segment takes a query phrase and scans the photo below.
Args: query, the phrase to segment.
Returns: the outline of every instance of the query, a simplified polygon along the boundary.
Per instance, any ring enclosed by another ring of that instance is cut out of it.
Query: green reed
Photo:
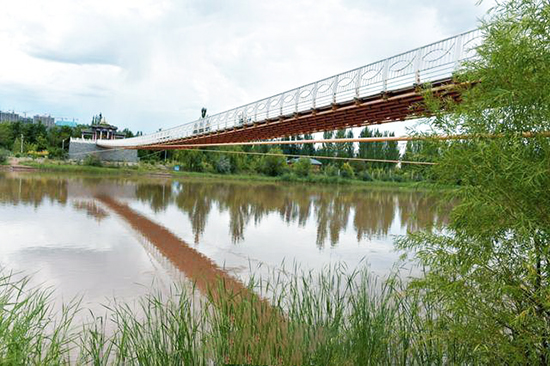
[[[279,269],[249,281],[248,292],[233,293],[221,281],[211,287],[206,295],[191,286],[176,286],[169,294],[153,293],[141,298],[136,306],[117,302],[107,307],[108,317],[96,317],[84,326],[75,324],[74,315],[81,307],[77,300],[57,312],[53,311],[51,290],[29,289],[28,279],[16,280],[12,276],[0,277],[0,364],[77,364],[178,365],[229,364],[307,365],[422,364],[474,363],[460,344],[440,341],[430,333],[435,319],[442,316],[436,306],[407,291],[397,276],[381,281],[362,268],[350,273],[344,266],[336,265],[327,268],[321,273],[307,272],[295,267],[289,271]]]

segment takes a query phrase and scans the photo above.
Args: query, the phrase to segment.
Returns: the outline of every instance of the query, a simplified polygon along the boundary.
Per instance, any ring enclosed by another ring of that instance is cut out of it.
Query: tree
[[[346,157],[350,157],[351,158],[355,156],[355,150],[354,143],[350,142],[347,142],[343,144],[346,151]],[[353,131],[350,129],[346,134],[346,138],[351,139],[355,138],[354,137]]]
[[[272,155],[267,155],[262,158],[262,169],[263,173],[267,175],[274,176],[281,175],[286,169],[286,160],[280,148],[274,148],[269,150],[269,154]]]
[[[344,144],[342,143],[335,143],[335,147],[334,148],[335,152],[335,156],[343,158],[347,157],[347,150]],[[344,139],[346,136],[346,131],[345,129],[343,130],[338,130],[336,133],[335,138],[338,139]]]
[[[550,3],[546,0],[511,0],[496,5],[491,19],[483,24],[484,41],[478,50],[479,58],[469,62],[457,77],[458,82],[480,81],[475,85],[462,91],[462,104],[428,98],[426,103],[436,115],[433,124],[437,132],[448,134],[460,133],[481,136],[471,141],[450,143],[433,169],[438,182],[445,184],[462,181],[458,191],[459,203],[453,211],[451,222],[444,232],[419,232],[399,241],[400,248],[414,248],[421,263],[430,268],[425,276],[412,282],[410,291],[417,290],[438,301],[441,313],[434,323],[432,336],[467,346],[480,363],[525,364],[549,365],[550,359],[550,171],[550,143],[547,137],[523,138],[522,133],[550,131]],[[482,138],[487,134],[499,134],[502,138]]]
[[[12,125],[9,123],[0,123],[0,147],[11,150],[12,146],[13,139],[12,138]]]
[[[300,158],[294,163],[292,167],[294,172],[299,176],[302,177],[308,177],[311,171],[311,163],[310,158]]]
[[[302,144],[302,147],[301,151],[303,155],[315,155],[316,153],[315,145],[310,143],[308,144]],[[313,135],[309,134],[305,134],[304,136],[304,140],[311,140],[313,139]]]
[[[387,141],[385,142],[369,142],[359,143],[358,157],[368,159],[391,160],[399,160],[400,154],[397,141]],[[360,137],[370,138],[371,137],[386,137],[395,136],[393,132],[391,133],[386,132],[382,133],[377,129],[373,131],[366,127],[360,132]],[[376,162],[367,163],[369,167],[390,169],[395,167],[396,163]]]
[[[323,143],[321,147],[321,154],[325,156],[334,156],[335,154],[335,148],[334,143],[332,143],[326,142],[328,143]],[[327,140],[333,138],[333,131],[325,131],[323,134],[323,139]]]

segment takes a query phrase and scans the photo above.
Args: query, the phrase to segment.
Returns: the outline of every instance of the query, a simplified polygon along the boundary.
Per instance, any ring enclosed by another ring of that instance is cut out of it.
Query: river
[[[173,283],[195,276],[206,267],[245,281],[250,275],[298,265],[303,270],[320,270],[333,263],[344,263],[350,270],[366,262],[374,274],[384,276],[390,273],[399,259],[400,253],[394,250],[393,239],[406,233],[446,223],[449,202],[443,210],[440,197],[422,191],[349,186],[243,182],[226,180],[100,177],[43,173],[0,173],[0,265],[5,273],[10,271],[32,276],[31,284],[54,289],[57,298],[66,300],[82,296],[83,305],[97,312],[112,299],[131,301],[152,290],[167,291]]]

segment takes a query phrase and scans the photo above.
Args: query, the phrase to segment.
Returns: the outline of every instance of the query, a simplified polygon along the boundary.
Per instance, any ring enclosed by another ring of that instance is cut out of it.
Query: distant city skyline
[[[79,123],[88,124],[100,110],[117,126],[147,133],[176,126],[200,118],[201,107],[207,107],[210,115],[253,101],[475,28],[493,1],[486,1],[476,7],[477,0],[419,1],[395,0],[285,0],[269,2],[238,1],[229,3],[219,0],[198,1],[152,0],[88,0],[77,2],[66,0],[23,0],[4,4],[0,17],[0,46],[7,57],[0,58],[0,110],[24,111],[29,115],[48,113],[52,115],[79,119]],[[378,127],[404,132],[405,123]]]

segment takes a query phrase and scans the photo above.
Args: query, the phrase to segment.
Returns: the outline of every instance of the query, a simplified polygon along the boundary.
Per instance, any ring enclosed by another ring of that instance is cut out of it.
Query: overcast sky
[[[0,0],[0,109],[30,114],[46,113],[56,117],[78,118],[80,123],[90,123],[92,115],[102,112],[110,123],[146,133],[175,126],[198,118],[203,105],[213,114],[418,47],[474,28],[493,1],[488,1],[476,7],[477,0],[278,0],[266,1],[190,0]]]

